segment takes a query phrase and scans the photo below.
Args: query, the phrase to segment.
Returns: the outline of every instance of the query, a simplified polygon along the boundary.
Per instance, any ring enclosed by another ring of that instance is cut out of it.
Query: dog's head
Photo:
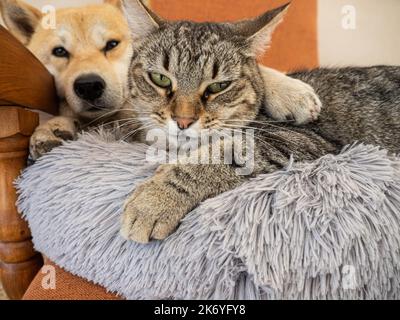
[[[55,12],[55,27],[51,27],[51,16],[45,15],[37,9],[19,0],[2,0],[2,13],[4,21],[8,28],[47,68],[54,76],[59,96],[65,100],[75,113],[85,118],[92,119],[102,114],[119,108],[123,103],[127,82],[127,73],[132,53],[130,41],[130,32],[121,10],[118,0],[106,0],[104,4],[78,8],[60,9]]]

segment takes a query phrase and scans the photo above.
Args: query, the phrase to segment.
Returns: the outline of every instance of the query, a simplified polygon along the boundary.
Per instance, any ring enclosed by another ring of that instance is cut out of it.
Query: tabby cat
[[[165,131],[191,135],[207,130],[240,130],[255,127],[255,166],[253,174],[267,173],[283,168],[292,156],[296,161],[310,161],[329,153],[337,153],[345,145],[357,140],[382,146],[395,154],[399,152],[400,130],[400,67],[385,67],[330,69],[321,69],[297,73],[292,75],[312,85],[323,102],[323,110],[320,118],[317,122],[299,127],[287,122],[273,122],[266,112],[266,100],[264,86],[269,86],[262,79],[256,59],[268,47],[274,27],[281,21],[287,6],[270,11],[255,19],[236,23],[197,23],[185,21],[173,22],[164,21],[151,12],[138,0],[125,0],[124,8],[132,33],[141,37],[134,39],[135,47],[130,69],[130,90],[133,110],[144,124],[143,128],[158,128]],[[235,164],[163,164],[152,177],[139,186],[126,201],[122,221],[121,235],[127,239],[145,243],[153,239],[164,239],[174,231],[183,217],[203,200],[236,187],[251,176],[238,175]]]

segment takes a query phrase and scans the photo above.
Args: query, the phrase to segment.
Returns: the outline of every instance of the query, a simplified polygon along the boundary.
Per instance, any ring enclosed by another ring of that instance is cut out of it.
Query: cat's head
[[[288,5],[270,11],[254,19],[235,23],[197,23],[185,21],[171,22],[164,21],[148,9],[138,0],[124,0],[123,6],[134,40],[134,56],[129,70],[131,94],[130,105],[136,112],[145,128],[161,128],[171,134],[180,134],[197,135],[202,129],[217,129],[241,126],[245,125],[257,116],[264,99],[264,84],[256,60],[259,55],[264,53],[270,42],[273,30],[281,21]]]

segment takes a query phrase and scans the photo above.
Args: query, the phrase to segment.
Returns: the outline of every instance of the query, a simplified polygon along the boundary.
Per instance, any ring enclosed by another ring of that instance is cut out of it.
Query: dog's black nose
[[[74,83],[74,90],[78,97],[87,101],[92,102],[101,97],[103,93],[106,86],[105,82],[100,76],[93,74],[88,74],[90,75],[85,75],[78,78],[76,80]]]

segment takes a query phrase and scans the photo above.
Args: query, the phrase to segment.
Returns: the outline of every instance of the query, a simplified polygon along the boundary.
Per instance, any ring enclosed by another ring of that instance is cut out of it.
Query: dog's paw
[[[45,154],[49,152],[54,148],[62,144],[62,139],[58,138],[54,135],[52,131],[40,129],[35,131],[31,137],[30,142],[30,153],[32,160],[36,160]]]
[[[188,212],[176,197],[172,195],[162,186],[150,180],[137,188],[134,192],[128,199],[125,204],[122,219],[121,229],[120,232],[123,238],[140,243],[148,243],[151,239],[162,240],[166,238],[176,230],[181,220]]]
[[[32,160],[36,160],[45,154],[51,151],[52,149],[61,145],[63,141],[74,140],[76,136],[78,130],[77,123],[73,119],[61,117],[57,117],[52,119],[43,125],[39,126],[32,135],[30,139],[30,155]]]
[[[274,119],[282,121],[290,120],[299,125],[308,123],[317,120],[321,111],[322,104],[319,98],[311,86],[297,79],[287,78],[287,80],[279,83],[279,86],[269,92],[267,96],[268,104],[268,110],[267,110]]]

